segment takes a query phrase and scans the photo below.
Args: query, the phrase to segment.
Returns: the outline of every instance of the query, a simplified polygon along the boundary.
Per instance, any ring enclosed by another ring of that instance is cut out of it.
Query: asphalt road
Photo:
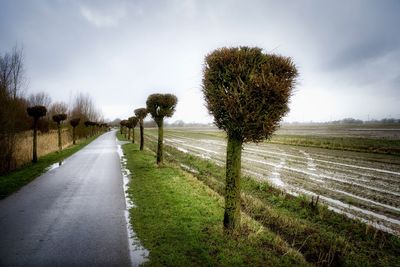
[[[66,160],[61,166],[42,175],[16,193],[0,201],[0,266],[130,266],[128,237],[124,212],[126,208],[119,157],[117,153],[117,143],[114,132],[109,132],[104,134],[87,146]]]

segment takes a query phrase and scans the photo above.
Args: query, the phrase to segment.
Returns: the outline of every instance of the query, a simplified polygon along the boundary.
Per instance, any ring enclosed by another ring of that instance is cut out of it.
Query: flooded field
[[[265,143],[256,144],[245,144],[242,156],[242,166],[243,174],[267,181],[275,186],[295,195],[304,194],[311,196],[319,196],[320,201],[326,203],[330,209],[343,213],[350,217],[358,218],[375,226],[385,231],[400,235],[400,157],[391,155],[345,151],[312,147]],[[225,165],[226,141],[223,133],[215,129],[182,129],[166,129],[164,135],[166,144],[174,147],[181,151],[211,160],[220,165]],[[376,135],[380,130],[376,130],[372,133],[365,130],[361,133],[369,136]],[[391,131],[391,137],[396,139],[400,129]],[[148,129],[147,133],[155,137],[157,131]],[[386,132],[384,131],[382,138],[389,138]]]

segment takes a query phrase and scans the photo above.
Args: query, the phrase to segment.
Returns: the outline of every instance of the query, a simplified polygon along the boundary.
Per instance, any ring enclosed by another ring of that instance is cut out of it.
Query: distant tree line
[[[349,118],[343,118],[345,119],[333,121],[330,123],[335,124],[393,124],[400,123],[400,119],[388,118],[384,118],[380,120],[370,120],[364,121],[359,119]]]
[[[37,160],[35,153],[35,141],[36,131],[44,133],[54,129],[58,129],[59,143],[59,150],[61,150],[61,131],[65,128],[73,128],[74,138],[83,138],[94,131],[83,124],[86,121],[96,122],[100,124],[103,123],[103,118],[100,112],[95,106],[92,98],[88,95],[80,93],[75,96],[70,104],[62,102],[52,102],[51,98],[47,93],[41,92],[28,95],[26,91],[26,83],[23,59],[22,49],[15,47],[11,51],[0,55],[0,152],[0,174],[8,172],[14,169],[17,165],[15,154],[16,145],[18,134],[30,130],[34,130],[33,139],[34,152],[33,161]]]
[[[300,124],[305,124],[322,125],[326,124],[343,125],[372,124],[400,124],[400,119],[392,118],[385,118],[378,120],[379,119],[367,120],[363,120],[351,118],[343,118],[345,119],[331,121],[321,122],[315,122],[311,121],[309,122],[298,122],[282,123],[285,124],[293,125]]]

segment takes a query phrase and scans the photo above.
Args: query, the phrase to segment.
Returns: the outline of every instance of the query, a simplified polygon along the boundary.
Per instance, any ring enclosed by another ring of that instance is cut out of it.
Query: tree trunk
[[[123,132],[123,127],[121,125],[120,127],[120,132],[121,136]]]
[[[130,140],[131,134],[131,128],[128,128],[128,140]]]
[[[241,163],[242,141],[236,139],[232,137],[228,137],[227,155],[226,162],[226,180],[225,199],[224,226],[225,230],[231,231],[237,229],[240,224],[240,185],[241,167]]]
[[[33,157],[32,162],[35,163],[37,162],[37,123],[38,119],[36,118],[34,118],[33,133]]]
[[[135,128],[132,128],[132,143],[135,143]]]
[[[163,120],[161,120],[158,124],[158,138],[157,155],[157,163],[158,165],[162,163],[163,159]]]
[[[76,143],[75,137],[76,139],[75,134],[75,128],[77,127],[73,127],[72,131],[73,141],[73,145],[77,144]]]
[[[58,134],[58,144],[59,152],[61,152],[62,148],[61,132],[61,129],[59,121],[57,124]]]
[[[144,133],[143,120],[140,120],[140,150],[143,150],[144,144]]]

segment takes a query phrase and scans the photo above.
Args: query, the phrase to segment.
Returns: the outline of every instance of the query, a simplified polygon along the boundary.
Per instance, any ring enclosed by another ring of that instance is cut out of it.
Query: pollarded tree
[[[123,132],[123,123],[124,125],[123,120],[122,120],[119,122],[120,126],[120,133],[122,136]]]
[[[147,116],[148,112],[146,108],[138,108],[140,109],[135,109],[134,112],[139,121],[140,131],[140,150],[143,150],[144,144],[144,132],[143,121],[146,116]]]
[[[149,112],[156,123],[158,127],[158,135],[157,158],[157,164],[162,163],[163,159],[163,125],[164,117],[171,117],[175,111],[176,103],[177,105],[177,96],[170,94],[151,94],[147,99],[146,103],[148,112]]]
[[[128,120],[123,120],[120,122],[121,128],[121,135],[123,131],[125,138],[127,137],[127,133],[126,128],[127,128]]]
[[[240,48],[224,48],[218,49],[206,56],[205,61],[202,91],[210,114],[214,116],[214,121],[217,127],[226,131],[228,139],[226,165],[226,180],[224,226],[226,230],[234,230],[240,225],[240,188],[241,158],[242,144],[248,142],[259,142],[269,138],[279,125],[280,120],[289,111],[288,102],[295,84],[295,80],[298,74],[296,67],[290,58],[277,55],[263,53],[260,48],[238,47]]]
[[[37,126],[38,120],[46,115],[47,111],[46,107],[42,106],[32,106],[34,107],[29,107],[27,108],[27,112],[30,117],[33,117],[33,157],[32,162],[35,163],[37,162]]]
[[[80,120],[80,118],[75,118],[70,120],[70,125],[71,125],[73,129],[72,130],[73,143],[75,146],[76,142],[76,128],[79,124]]]
[[[88,135],[92,136],[94,135],[93,128],[95,124],[96,123],[88,120],[84,122],[84,124],[86,127],[87,128],[91,127],[90,128],[90,134]]]
[[[55,123],[56,121],[58,133],[58,143],[59,151],[63,150],[62,149],[62,145],[61,130],[61,122],[67,119],[67,114],[56,114],[55,116],[54,114],[52,118]]]
[[[131,132],[132,126],[130,121],[128,117],[128,123],[127,121],[126,126],[128,129],[128,140],[130,140],[131,136]]]
[[[135,131],[134,133],[135,127],[136,127],[138,122],[138,118],[136,116],[132,116],[134,117],[131,117],[128,119],[130,127],[132,128],[132,143],[135,143]]]

